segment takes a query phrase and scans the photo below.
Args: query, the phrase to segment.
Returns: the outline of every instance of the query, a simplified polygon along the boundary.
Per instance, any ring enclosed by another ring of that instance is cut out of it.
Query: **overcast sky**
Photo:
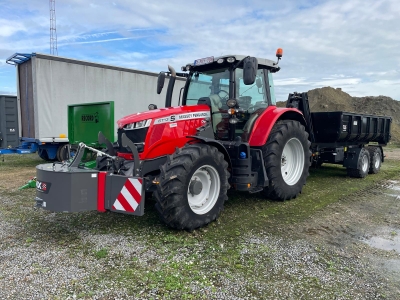
[[[277,100],[285,100],[289,92],[300,92],[324,86],[339,87],[353,96],[385,95],[400,101],[400,0],[350,0],[346,1],[290,0],[273,1],[267,0],[241,1],[237,0],[167,1],[120,0],[108,1],[72,0],[56,0],[58,55],[65,57],[156,72],[167,69],[167,63],[177,68],[197,58],[227,54],[240,54],[275,59],[276,48],[283,47],[283,58],[280,63],[281,71],[275,75]],[[0,94],[16,94],[16,84],[15,67],[7,64],[6,59],[14,53],[50,53],[49,32],[49,0],[0,0]]]

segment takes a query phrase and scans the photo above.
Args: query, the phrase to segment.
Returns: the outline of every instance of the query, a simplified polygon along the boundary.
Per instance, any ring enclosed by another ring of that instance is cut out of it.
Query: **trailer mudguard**
[[[141,216],[144,214],[145,194],[145,188],[144,179],[140,177],[128,177],[119,175],[111,174],[107,174],[105,180],[105,209],[116,212],[133,215]]]
[[[360,153],[363,148],[359,147],[354,147],[352,148],[348,148],[346,152],[345,150],[345,157],[343,162],[343,166],[347,168],[349,168],[356,169],[358,166],[358,162]]]

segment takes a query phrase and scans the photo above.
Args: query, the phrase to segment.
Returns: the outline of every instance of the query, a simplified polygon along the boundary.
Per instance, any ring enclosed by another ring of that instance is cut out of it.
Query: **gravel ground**
[[[116,214],[83,213],[79,214],[59,214],[33,210],[31,200],[35,191],[24,191],[21,196],[14,190],[18,183],[0,195],[0,299],[248,299],[400,299],[400,252],[396,250],[400,228],[400,183],[398,177],[369,187],[337,201],[307,218],[290,223],[278,221],[274,231],[256,232],[236,232],[234,237],[221,236],[219,241],[207,237],[209,232],[229,224],[214,223],[207,228],[193,233],[182,233],[166,229],[151,217],[143,221]],[[374,237],[382,239],[393,245],[393,249],[385,249],[382,243],[370,244]]]

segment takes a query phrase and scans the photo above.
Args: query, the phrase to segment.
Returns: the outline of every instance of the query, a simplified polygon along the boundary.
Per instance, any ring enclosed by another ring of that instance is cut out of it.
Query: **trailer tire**
[[[228,164],[224,159],[223,154],[214,147],[206,144],[197,143],[188,145],[175,151],[175,153],[169,156],[166,163],[159,167],[161,171],[157,188],[153,195],[156,201],[156,209],[162,221],[172,228],[179,229],[184,229],[190,231],[204,226],[217,219],[223,209],[224,203],[227,198],[227,191],[229,187],[228,181],[229,175],[228,169]]]
[[[54,161],[50,159],[49,158],[49,157],[46,149],[43,149],[39,148],[38,151],[38,156],[42,159],[46,161]]]
[[[56,153],[57,160],[61,162],[67,160],[69,158],[68,155],[68,144],[63,144],[65,145],[60,145],[57,150],[57,155]],[[73,148],[75,147],[71,145],[71,150],[75,149]]]
[[[269,180],[269,186],[263,189],[262,194],[269,199],[282,201],[294,198],[301,192],[304,185],[309,174],[309,170],[311,163],[310,141],[308,139],[308,134],[303,125],[297,121],[291,120],[283,120],[277,122],[272,129],[266,144],[262,148],[266,172]]]
[[[375,174],[379,173],[381,167],[382,159],[382,152],[380,148],[379,147],[369,146],[368,145],[367,149],[369,153],[370,157],[370,161],[369,174]]]
[[[358,157],[357,166],[357,168],[347,168],[347,172],[348,176],[356,178],[364,178],[368,174],[370,165],[370,156],[369,152],[366,148],[362,148]]]

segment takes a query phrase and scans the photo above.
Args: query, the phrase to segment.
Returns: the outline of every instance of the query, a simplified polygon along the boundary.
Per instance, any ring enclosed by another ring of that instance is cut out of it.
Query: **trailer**
[[[29,138],[20,138],[18,133],[19,131],[18,109],[17,96],[11,95],[0,95],[0,155],[7,154],[27,154],[36,152],[38,148],[35,139]]]
[[[21,144],[11,147],[1,146],[0,153],[32,153],[37,151],[39,156],[46,160],[60,160],[66,157],[59,156],[64,152],[65,146],[77,140],[70,137],[68,114],[70,105],[94,103],[115,102],[113,120],[121,119],[128,112],[139,112],[145,110],[150,103],[159,106],[163,104],[165,93],[159,95],[151,92],[156,84],[158,74],[150,72],[79,60],[69,58],[36,53],[25,54],[21,53],[15,53],[6,60],[8,64],[15,65],[17,72],[17,105],[18,129],[16,133]],[[182,88],[185,82],[184,80],[177,80],[177,88]],[[114,132],[112,137],[108,137],[113,141],[117,140]]]
[[[166,75],[170,76],[165,101],[165,108],[159,108],[149,105],[148,111],[132,114],[118,120],[118,143],[112,143],[99,131],[98,140],[108,148],[102,151],[81,143],[77,154],[72,161],[62,165],[44,164],[37,166],[36,206],[47,210],[68,212],[95,210],[102,212],[109,211],[140,216],[144,214],[146,194],[153,193],[157,213],[162,221],[172,228],[192,231],[217,219],[224,207],[228,189],[258,193],[265,198],[282,201],[296,198],[300,194],[309,174],[311,163],[317,164],[326,162],[339,163],[346,167],[349,177],[361,177],[378,172],[384,156],[382,147],[390,140],[391,117],[365,115],[342,112],[310,113],[306,93],[291,93],[286,108],[277,108],[272,75],[281,69],[278,65],[283,49],[277,49],[277,61],[240,55],[230,55],[198,59],[183,66],[180,74],[169,66],[169,71],[160,73],[157,82],[157,94],[162,92]],[[172,106],[172,93],[176,77],[186,78],[181,106]],[[96,168],[91,170],[79,164],[85,148],[98,154]]]
[[[310,112],[307,93],[294,93],[289,95],[286,105],[286,107],[299,109],[304,115],[311,145],[312,153],[312,164],[317,167],[321,166],[323,163],[340,164],[346,167],[349,176],[363,178],[369,173],[374,174],[378,173],[384,158],[382,146],[386,146],[391,138],[391,128],[392,118],[387,116],[382,116],[352,113],[340,111],[326,112]]]

